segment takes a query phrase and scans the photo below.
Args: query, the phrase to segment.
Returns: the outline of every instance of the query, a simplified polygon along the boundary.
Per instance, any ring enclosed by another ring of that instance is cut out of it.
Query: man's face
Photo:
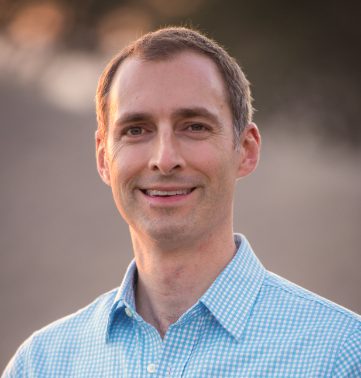
[[[215,64],[208,58],[196,53],[187,51],[178,54],[170,59],[159,61],[144,61],[135,57],[128,58],[121,65],[114,80],[109,99],[109,130],[105,141],[98,139],[97,144],[98,167],[103,180],[111,186],[117,208],[129,226],[132,234],[139,233],[156,240],[179,240],[192,242],[196,238],[204,237],[232,223],[232,208],[235,180],[244,174],[240,167],[242,152],[234,149],[232,117],[226,96],[222,78]]]

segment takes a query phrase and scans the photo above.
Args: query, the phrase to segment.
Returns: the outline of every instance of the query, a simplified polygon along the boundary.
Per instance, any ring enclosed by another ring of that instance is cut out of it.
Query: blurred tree
[[[60,6],[65,16],[65,24],[59,40],[65,48],[94,50],[106,46],[116,49],[118,39],[120,48],[129,39],[149,30],[168,24],[192,25],[206,32],[224,45],[241,63],[253,84],[257,120],[262,123],[272,115],[286,114],[289,128],[311,128],[320,135],[343,140],[356,147],[361,147],[360,108],[359,103],[361,88],[361,52],[360,47],[361,28],[359,23],[360,3],[356,1],[343,2],[332,0],[293,2],[285,0],[272,1],[258,0],[239,1],[201,0],[185,1],[143,0],[139,1],[123,0],[42,0],[0,0],[0,30],[5,31],[20,11],[31,4],[52,3]],[[104,43],[104,33],[112,33],[112,37]],[[268,122],[269,128],[278,121]],[[113,18],[108,17],[113,13]]]

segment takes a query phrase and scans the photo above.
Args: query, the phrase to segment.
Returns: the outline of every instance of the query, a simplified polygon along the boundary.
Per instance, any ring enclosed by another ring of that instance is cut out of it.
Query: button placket
[[[157,368],[156,364],[152,363],[149,363],[147,367],[148,374],[149,373],[151,373],[152,374],[156,372]]]
[[[132,317],[133,315],[132,310],[130,308],[126,307],[125,308],[125,312],[128,317]]]
[[[166,374],[166,376],[167,378],[171,378],[171,374],[172,370],[171,366],[167,366],[166,371],[167,376]]]
[[[198,343],[201,331],[204,325],[205,315],[201,306],[195,306],[182,321],[177,324],[172,325],[169,329],[164,340],[164,349],[161,360],[162,362],[158,368],[158,373],[162,376],[169,378],[180,378],[183,374],[185,369],[194,349]],[[182,342],[184,334],[189,335],[187,343]]]
[[[159,372],[159,361],[162,354],[163,347],[161,338],[159,334],[154,327],[147,323],[142,320],[139,323],[139,330],[142,336],[143,340],[142,351],[141,356],[142,376],[158,376]]]

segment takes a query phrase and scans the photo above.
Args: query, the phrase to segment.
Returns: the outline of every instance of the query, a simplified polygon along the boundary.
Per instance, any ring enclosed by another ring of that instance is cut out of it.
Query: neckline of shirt
[[[222,326],[238,340],[239,340],[246,324],[251,310],[255,302],[263,283],[266,271],[254,253],[247,239],[241,234],[234,234],[237,251],[233,258],[201,298],[189,309],[180,317],[176,323],[178,325],[200,312],[200,304],[202,304]],[[108,339],[112,323],[116,318],[115,314],[119,311],[124,311],[126,307],[133,313],[134,319],[140,321],[142,319],[135,309],[134,286],[134,279],[137,272],[134,258],[128,267],[123,280],[118,290],[109,314],[106,332],[106,338]]]

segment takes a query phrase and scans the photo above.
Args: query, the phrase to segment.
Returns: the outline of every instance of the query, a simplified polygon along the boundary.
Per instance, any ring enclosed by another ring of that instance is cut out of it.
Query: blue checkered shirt
[[[135,262],[131,263],[120,288],[103,295],[87,307],[46,327],[35,333],[21,346],[4,373],[4,377],[172,377],[238,377],[361,377],[361,320],[359,316],[295,285],[265,270],[256,257],[246,239],[236,234],[237,254],[197,303],[181,316],[177,322],[170,326],[163,340],[155,329],[143,320],[135,309],[133,280],[136,269]]]

